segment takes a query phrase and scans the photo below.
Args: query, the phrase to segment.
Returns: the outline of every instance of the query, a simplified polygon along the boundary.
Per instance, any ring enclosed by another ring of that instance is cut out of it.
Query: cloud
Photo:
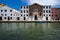
[[[53,5],[57,4],[57,0],[30,0],[29,3],[30,4],[37,3],[43,5]]]

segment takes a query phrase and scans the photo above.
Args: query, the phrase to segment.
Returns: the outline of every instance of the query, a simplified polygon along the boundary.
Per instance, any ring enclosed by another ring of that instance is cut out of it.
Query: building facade
[[[28,21],[29,19],[29,6],[21,6],[20,9],[20,18],[21,20],[19,21]]]
[[[7,5],[0,4],[0,21],[15,21],[19,19],[20,18],[19,14],[20,16],[20,12],[7,6]]]
[[[56,20],[54,21],[59,20],[60,20],[60,8],[52,8],[52,20]]]
[[[49,5],[45,6],[47,5],[43,6],[43,21],[51,21],[51,14],[52,16],[51,11],[51,5]]]
[[[6,5],[0,4],[0,21],[49,21],[56,20],[60,20],[60,8],[51,8],[51,5],[41,5],[36,3],[31,5],[26,6],[22,6],[20,7],[20,11],[14,9],[9,7]]]
[[[20,9],[20,14],[22,14],[21,17],[22,20],[27,21],[51,21],[51,6],[49,5],[46,6],[45,4],[45,6],[37,4],[36,2],[35,4],[34,4],[27,6],[21,6]]]

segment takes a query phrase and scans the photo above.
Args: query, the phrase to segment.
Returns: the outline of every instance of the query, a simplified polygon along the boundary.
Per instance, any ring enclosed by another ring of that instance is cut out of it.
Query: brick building
[[[52,8],[52,20],[60,20],[60,8]]]

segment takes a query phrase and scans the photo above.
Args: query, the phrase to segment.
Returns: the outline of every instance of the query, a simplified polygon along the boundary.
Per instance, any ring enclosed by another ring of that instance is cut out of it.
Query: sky
[[[5,4],[10,7],[15,9],[20,10],[20,6],[23,5],[30,5],[36,3],[43,5],[52,5],[52,7],[59,8],[60,8],[60,0],[0,0],[0,3]]]

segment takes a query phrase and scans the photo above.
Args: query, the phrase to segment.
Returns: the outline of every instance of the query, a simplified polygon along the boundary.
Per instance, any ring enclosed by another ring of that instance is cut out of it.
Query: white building
[[[51,14],[52,16],[51,11],[51,5],[47,5],[43,6],[36,3],[28,6],[21,6],[20,8],[21,20],[26,21],[51,21]]]
[[[20,15],[21,21],[28,21],[29,17],[29,6],[21,6],[20,9]]]
[[[6,5],[0,4],[0,20],[5,21],[51,21],[51,6],[49,5],[45,5],[47,6],[40,5],[36,3],[28,6],[21,6],[20,8],[20,12],[14,9],[9,7]]]
[[[5,21],[14,21],[19,20],[20,16],[20,12],[7,6],[7,5],[0,4],[0,20]]]
[[[51,5],[47,5],[43,6],[43,21],[51,21],[51,14],[52,16],[51,11]]]

